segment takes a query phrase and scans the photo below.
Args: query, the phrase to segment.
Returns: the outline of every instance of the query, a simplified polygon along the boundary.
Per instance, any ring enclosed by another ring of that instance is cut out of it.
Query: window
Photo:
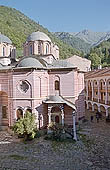
[[[46,48],[46,54],[50,53],[49,52],[49,45],[47,43]]]
[[[97,91],[96,94],[97,96]]]
[[[55,82],[55,90],[59,90],[60,88],[59,81],[57,79]]]
[[[28,83],[25,81],[21,81],[19,85],[19,88],[22,92],[26,93],[28,91],[29,87]]]
[[[94,83],[97,85],[97,82]]]
[[[42,54],[42,42],[38,42],[38,54]]]
[[[32,47],[32,45],[30,45],[30,49],[29,49],[31,56],[33,54]]]
[[[7,106],[3,105],[5,106],[2,106],[2,118],[7,118]]]
[[[104,95],[105,97],[105,93],[104,91]]]
[[[11,56],[11,47],[10,49],[10,58]]]
[[[5,47],[3,47],[3,56],[5,56]]]

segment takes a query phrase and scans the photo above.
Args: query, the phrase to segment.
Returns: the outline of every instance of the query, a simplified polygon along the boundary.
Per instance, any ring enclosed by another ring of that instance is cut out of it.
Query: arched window
[[[12,52],[10,47],[10,49],[10,56],[11,58],[11,54]]]
[[[31,55],[33,54],[32,45],[30,45],[29,52]]]
[[[42,44],[43,46],[42,42],[39,41],[38,44],[38,54],[42,54]]]
[[[49,52],[49,45],[47,43],[46,48],[46,54],[50,53]]]
[[[7,107],[8,106],[4,105],[2,107],[2,118],[7,118]]]
[[[20,108],[18,108],[16,112],[17,120],[20,120],[18,119],[23,118],[23,110]]]
[[[55,90],[60,90],[60,84],[58,80],[56,80],[55,83]]]
[[[3,56],[5,56],[5,47],[3,47]]]

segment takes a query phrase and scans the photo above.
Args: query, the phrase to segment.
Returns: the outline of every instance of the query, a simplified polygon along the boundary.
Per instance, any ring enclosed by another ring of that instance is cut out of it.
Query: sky
[[[94,31],[101,32],[106,31],[110,31],[110,0],[0,0],[0,5],[8,6],[14,8],[15,8],[23,13],[35,21],[41,23],[39,24],[46,28],[50,31],[53,32],[58,32],[62,31],[67,32],[78,32],[87,29]]]

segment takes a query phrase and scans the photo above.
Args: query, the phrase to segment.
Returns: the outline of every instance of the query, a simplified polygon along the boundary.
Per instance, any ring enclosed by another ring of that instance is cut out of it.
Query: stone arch
[[[61,111],[60,107],[56,106],[53,106],[51,110],[51,121],[57,123],[61,123]]]
[[[94,80],[93,83],[93,93],[94,99],[93,99],[96,103],[98,100],[98,84],[97,80]]]
[[[2,91],[0,91],[0,125],[8,125],[8,94],[6,92]]]
[[[105,91],[104,93],[105,87],[105,80],[103,79],[102,78],[99,82],[100,96],[100,103],[105,103]]]
[[[101,115],[105,117],[106,115],[106,108],[102,105],[100,105],[100,112],[103,114]]]
[[[94,107],[94,111],[96,111],[97,113],[98,109],[98,106],[95,102],[93,106]]]
[[[60,77],[57,75],[55,75],[54,82],[54,86],[55,94],[61,95],[60,94]]]
[[[31,107],[27,106],[25,109],[25,113],[27,111],[31,113],[32,113],[32,111]]]
[[[92,106],[91,102],[88,102],[88,109],[92,111]]]
[[[22,107],[18,107],[16,110],[16,120],[20,120],[18,119],[23,118],[23,108]]]
[[[107,103],[110,104],[110,79],[108,79],[106,83],[107,87]]]
[[[92,100],[92,83],[89,79],[88,84],[88,100]]]

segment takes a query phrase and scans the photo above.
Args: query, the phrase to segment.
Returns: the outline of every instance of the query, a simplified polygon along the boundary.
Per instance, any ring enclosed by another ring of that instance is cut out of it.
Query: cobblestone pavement
[[[98,124],[95,119],[93,123],[92,124],[89,120],[81,125],[80,126],[80,131],[77,133],[80,133],[80,141],[79,139],[76,143],[68,142],[62,142],[64,143],[57,142],[47,141],[42,138],[36,139],[27,143],[20,142],[16,142],[16,141],[12,136],[5,132],[1,131],[0,134],[0,170],[51,170],[49,169],[56,170],[109,170],[110,168],[110,123],[105,123],[105,121],[104,120],[100,120]]]

